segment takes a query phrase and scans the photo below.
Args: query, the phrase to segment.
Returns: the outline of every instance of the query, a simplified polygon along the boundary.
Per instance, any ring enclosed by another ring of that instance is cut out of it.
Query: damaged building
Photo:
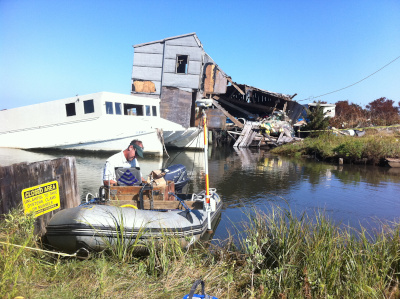
[[[282,111],[293,123],[304,110],[303,106],[292,100],[295,95],[287,95],[264,90],[243,84],[237,84],[226,74],[222,70],[204,50],[203,46],[195,33],[190,33],[156,41],[134,45],[134,56],[132,74],[132,94],[138,94],[160,98],[160,111],[161,117],[180,124],[186,128],[195,126],[197,122],[196,103],[204,99],[209,99],[215,108],[208,112],[213,118],[211,128],[224,128],[227,117],[237,126],[243,128],[243,124],[236,119],[241,118],[248,120],[255,120],[271,114],[276,111]]]

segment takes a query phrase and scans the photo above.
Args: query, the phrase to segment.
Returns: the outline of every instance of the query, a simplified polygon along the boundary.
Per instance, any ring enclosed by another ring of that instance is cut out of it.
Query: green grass
[[[245,212],[248,220],[237,225],[237,242],[230,238],[219,246],[200,244],[187,250],[182,248],[177,240],[169,237],[157,242],[148,242],[148,255],[139,257],[132,255],[129,249],[111,250],[91,255],[89,259],[67,258],[48,253],[16,248],[10,245],[0,245],[0,298],[11,298],[21,296],[28,298],[104,298],[119,297],[142,298],[181,298],[188,293],[194,281],[202,277],[206,284],[206,292],[220,298],[399,298],[400,294],[398,287],[400,276],[400,224],[382,225],[382,229],[374,234],[369,234],[363,229],[356,231],[334,225],[324,214],[316,213],[313,217],[303,216],[297,217],[289,211],[276,208],[265,214],[252,210]],[[19,209],[7,215],[0,223],[0,241],[40,248],[33,233],[33,218],[24,216]]]
[[[277,154],[297,157],[306,156],[310,156],[329,161],[336,161],[342,157],[347,163],[356,163],[362,161],[371,164],[377,164],[387,157],[400,157],[400,134],[396,132],[389,134],[385,131],[379,132],[369,132],[364,137],[344,136],[338,136],[331,133],[325,133],[313,138],[309,137],[298,143],[288,144],[275,148],[270,152]]]

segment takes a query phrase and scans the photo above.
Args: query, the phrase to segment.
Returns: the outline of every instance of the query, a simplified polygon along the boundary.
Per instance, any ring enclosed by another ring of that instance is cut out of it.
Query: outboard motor
[[[188,182],[190,180],[187,175],[186,167],[184,165],[180,164],[174,164],[176,165],[172,165],[162,171],[166,173],[165,174],[164,179],[167,181],[173,181],[175,185],[175,192],[177,193],[181,193],[183,188]]]

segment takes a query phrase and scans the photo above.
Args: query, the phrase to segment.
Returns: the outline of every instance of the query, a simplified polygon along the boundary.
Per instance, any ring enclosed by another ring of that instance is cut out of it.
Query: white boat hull
[[[163,155],[162,139],[158,132],[163,132],[166,147],[185,148],[202,148],[204,145],[202,132],[197,128],[185,128],[178,124],[159,117],[159,99],[104,92],[86,95],[23,107],[0,111],[0,147],[27,149],[36,149],[49,148],[75,150],[104,151],[118,151],[124,149],[133,138],[143,141],[146,154]],[[75,114],[67,117],[66,105],[73,105]],[[116,114],[113,104],[122,104],[124,108]],[[85,111],[85,104],[92,102],[92,111]]]

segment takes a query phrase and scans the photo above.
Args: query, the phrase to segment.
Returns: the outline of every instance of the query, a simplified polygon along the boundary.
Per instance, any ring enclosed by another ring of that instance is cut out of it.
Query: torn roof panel
[[[244,84],[239,84],[235,83],[239,86],[244,90],[247,92],[248,91],[252,91],[252,90],[260,92],[265,94],[268,95],[283,99],[288,100],[292,100],[292,98],[296,95],[293,95],[293,96],[280,93],[278,93],[262,89]]]

